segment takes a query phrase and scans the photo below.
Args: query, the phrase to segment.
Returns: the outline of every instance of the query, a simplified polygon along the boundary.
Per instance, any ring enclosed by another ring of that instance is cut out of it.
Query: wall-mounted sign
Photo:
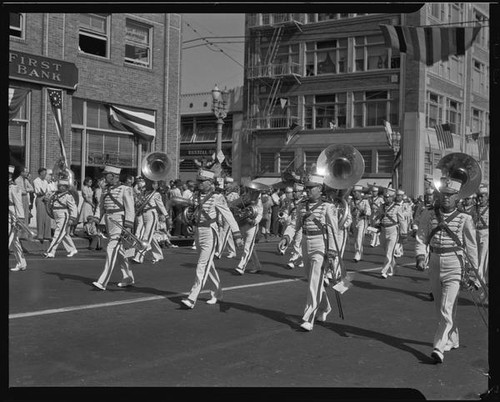
[[[78,84],[78,70],[76,64],[60,60],[49,58],[42,56],[29,54],[13,50],[9,50],[9,78],[19,80],[46,85],[53,87],[63,88],[75,90]]]

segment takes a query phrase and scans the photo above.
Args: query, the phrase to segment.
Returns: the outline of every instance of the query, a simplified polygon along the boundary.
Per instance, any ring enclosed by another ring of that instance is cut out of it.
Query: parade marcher
[[[271,198],[273,202],[273,205],[271,209],[271,224],[270,229],[271,235],[277,237],[283,234],[284,229],[282,224],[280,224],[279,218],[280,200],[279,193],[279,189],[273,189],[271,194]]]
[[[408,211],[404,202],[404,198],[405,194],[404,190],[400,189],[396,190],[395,203],[399,205],[403,216],[403,220],[399,224],[399,231],[398,240],[395,249],[394,248],[395,257],[398,258],[402,257],[404,253],[403,244],[407,239],[408,227],[409,229],[408,222],[408,215],[411,211]]]
[[[46,252],[43,254],[45,258],[54,258],[57,248],[61,242],[68,253],[66,257],[72,257],[78,252],[70,235],[70,229],[72,225],[76,223],[78,212],[74,197],[69,191],[70,183],[67,179],[60,179],[58,182],[58,190],[52,198],[52,212],[55,221],[56,227],[53,238]]]
[[[30,196],[35,191],[28,177],[29,173],[28,169],[24,167],[21,167],[19,176],[15,180],[16,185],[21,189],[23,204],[25,220],[26,224],[29,225],[31,219],[30,206]]]
[[[333,203],[321,200],[324,176],[312,174],[304,184],[307,190],[308,198],[297,206],[297,216],[295,230],[303,232],[303,253],[308,281],[308,288],[306,304],[300,327],[305,331],[312,331],[315,319],[324,322],[332,309],[328,297],[326,290],[323,285],[324,275],[323,263],[325,258],[338,258],[335,244],[339,244],[339,239],[334,239],[338,234],[337,212]]]
[[[370,225],[373,226],[373,217],[376,216],[377,212],[382,204],[384,203],[383,197],[379,193],[379,187],[375,186],[371,186],[371,197],[369,198],[371,213],[369,221]],[[370,234],[370,247],[377,247],[380,243],[380,232],[376,231],[372,231]]]
[[[459,347],[459,335],[457,326],[455,321],[457,309],[457,300],[463,273],[463,246],[473,266],[477,267],[477,248],[474,225],[472,216],[457,210],[458,194],[462,184],[460,180],[442,177],[437,196],[439,200],[439,207],[424,212],[419,223],[415,248],[417,269],[424,270],[426,247],[429,246],[430,253],[429,260],[429,276],[434,296],[435,308],[438,320],[438,324],[433,343],[433,349],[431,356],[436,363],[443,363],[445,352]]]
[[[262,218],[263,208],[261,198],[261,192],[257,183],[256,189],[253,182],[249,182],[245,187],[245,193],[240,197],[246,206],[255,208],[256,216],[247,218],[240,222],[239,223],[244,245],[243,253],[240,261],[238,265],[235,269],[240,275],[244,274],[248,264],[251,260],[253,267],[247,271],[250,273],[256,273],[261,270],[261,265],[255,250],[255,244],[258,233],[259,224]]]
[[[46,178],[47,176],[47,168],[40,168],[38,171],[38,177],[33,180],[33,186],[36,197],[35,201],[36,207],[37,238],[43,244],[44,240],[52,241],[51,226],[51,219],[47,212],[45,205],[46,197],[50,191],[49,183]]]
[[[237,256],[233,237],[230,228],[229,224],[227,220],[223,220],[222,225],[219,231],[219,236],[218,249],[215,255],[216,258],[221,258],[224,251],[227,245],[228,251],[227,258],[231,259]],[[229,206],[236,200],[240,197],[239,192],[239,186],[233,182],[235,180],[231,177],[225,177],[226,191],[225,195],[226,201]]]
[[[22,191],[15,183],[12,179],[15,167],[9,164],[9,220],[8,218],[9,226],[9,249],[13,248],[13,252],[16,262],[16,266],[9,270],[16,272],[17,271],[26,271],[27,265],[19,237],[19,229],[16,224],[16,220],[24,221],[24,213],[25,213],[22,196]]]
[[[214,304],[223,299],[222,290],[219,276],[215,268],[214,259],[214,255],[217,249],[218,238],[217,215],[222,215],[223,219],[229,223],[236,245],[241,246],[241,236],[238,225],[235,220],[231,212],[223,195],[214,192],[215,172],[207,169],[201,168],[198,173],[197,178],[199,191],[195,197],[193,217],[194,215],[194,224],[197,228],[195,231],[195,240],[199,254],[196,270],[195,280],[187,298],[181,300],[182,304],[190,309],[194,308],[200,292],[205,286],[207,278],[210,277],[215,286],[215,290],[211,292],[211,298],[207,300],[207,304]]]
[[[145,255],[149,250],[152,254],[152,263],[154,264],[160,261],[164,258],[160,245],[154,235],[157,229],[159,221],[165,221],[167,217],[168,213],[166,209],[161,196],[158,191],[158,182],[156,181],[146,180],[146,190],[144,196],[144,200],[142,204],[136,208],[136,215],[142,215],[144,228],[142,237],[139,237],[147,244],[141,249],[137,249],[132,261],[142,265]]]
[[[358,262],[362,259],[363,253],[363,242],[368,224],[368,219],[371,214],[371,209],[368,200],[363,198],[363,187],[359,185],[355,185],[353,188],[353,208],[351,212],[354,228],[354,249],[355,253],[353,261]]]
[[[137,176],[134,184],[132,194],[133,192],[135,210],[137,211],[138,207],[143,204],[145,200],[146,184],[145,179],[141,176]],[[143,238],[144,234],[144,221],[143,214],[136,213],[134,224],[134,233],[137,238]]]
[[[261,220],[259,224],[260,232],[257,239],[264,237],[265,241],[269,241],[270,231],[271,219],[273,202],[268,193],[263,193],[261,197],[263,208],[263,215]]]
[[[96,206],[93,199],[92,180],[88,175],[84,180],[82,188],[82,196],[83,200],[82,205],[79,216],[79,223],[86,224],[88,216],[94,216],[94,211]]]
[[[478,270],[479,276],[483,283],[488,284],[489,236],[489,212],[488,189],[485,185],[481,185],[478,190],[477,197],[478,203],[475,208],[473,216],[475,222],[478,253]]]
[[[377,219],[380,223],[381,229],[380,237],[382,245],[384,249],[385,257],[384,264],[381,271],[381,276],[384,278],[394,275],[396,262],[394,252],[398,242],[400,225],[405,219],[402,212],[402,207],[394,201],[396,191],[391,188],[386,188],[384,192],[384,203],[379,212]]]
[[[127,230],[132,231],[133,229],[135,214],[135,209],[132,188],[124,185],[119,182],[120,168],[107,165],[104,169],[104,176],[106,185],[102,191],[101,197],[99,203],[99,208],[95,211],[95,216],[99,221],[101,225],[105,225],[108,241],[106,252],[106,259],[104,269],[98,280],[92,283],[93,286],[101,290],[105,290],[110,279],[114,268],[117,261],[120,266],[122,274],[122,281],[117,284],[118,287],[125,287],[132,286],[135,282],[133,273],[129,266],[122,242],[122,229],[109,219],[115,220]]]
[[[475,204],[474,200],[476,195],[472,194],[471,196],[465,197],[461,200],[458,201],[457,208],[460,212],[464,212],[470,214],[472,213],[474,208]]]

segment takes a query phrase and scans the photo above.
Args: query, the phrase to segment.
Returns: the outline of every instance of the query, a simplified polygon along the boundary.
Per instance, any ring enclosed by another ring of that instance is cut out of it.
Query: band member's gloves
[[[424,271],[425,269],[425,255],[424,255],[421,254],[416,256],[416,269],[420,271]]]
[[[242,248],[244,245],[243,239],[240,237],[236,238],[234,238],[235,246],[238,248]]]
[[[161,222],[165,222],[166,220],[166,219],[165,215],[159,215],[159,221]]]

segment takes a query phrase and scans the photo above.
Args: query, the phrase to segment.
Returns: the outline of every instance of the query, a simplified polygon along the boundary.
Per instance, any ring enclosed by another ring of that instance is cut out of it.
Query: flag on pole
[[[149,142],[153,140],[156,134],[155,125],[155,115],[153,111],[138,110],[126,107],[112,105],[108,105],[110,114],[109,117],[110,124],[121,130],[131,132],[141,139]]]
[[[450,125],[447,123],[443,124],[439,124],[433,127],[435,128],[439,147],[440,150],[444,149],[453,148],[453,138],[451,132]]]
[[[477,141],[477,140],[479,136],[479,132],[475,132],[477,133],[466,134],[465,137],[466,141],[469,143],[473,141]]]
[[[448,60],[449,56],[454,55],[464,55],[466,50],[471,47],[482,26],[468,27],[434,27],[430,26],[422,27],[415,27],[395,25],[380,25],[386,46],[412,56],[414,60],[425,62],[429,66],[440,60]]]
[[[293,137],[302,129],[300,125],[298,123],[294,122],[290,125],[288,132],[287,130],[285,145],[289,145],[288,144]]]
[[[284,109],[287,104],[288,100],[287,98],[280,98],[280,104],[282,109]]]
[[[58,89],[47,88],[53,114],[56,126],[57,133],[59,138],[60,149],[64,164],[69,167],[65,149],[63,136],[64,136],[63,124],[62,111],[62,90]]]
[[[386,134],[387,143],[392,149],[392,135],[393,133],[391,125],[388,121],[384,120],[383,121],[384,127]]]
[[[482,136],[484,137],[479,137],[477,142],[478,146],[479,154],[479,160],[482,161],[486,161],[488,160],[489,150],[489,136]]]
[[[393,163],[393,171],[396,171],[399,167],[402,161],[402,155],[401,150],[400,148],[395,156]]]
[[[15,88],[9,87],[8,99],[9,111],[9,121],[13,120],[16,116],[20,109],[27,95],[30,91],[29,89],[19,88]]]

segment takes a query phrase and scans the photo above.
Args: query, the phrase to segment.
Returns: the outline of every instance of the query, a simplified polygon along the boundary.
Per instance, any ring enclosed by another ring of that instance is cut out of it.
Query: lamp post
[[[227,92],[219,89],[216,84],[212,92],[212,110],[217,119],[217,134],[216,157],[216,161],[222,149],[222,127],[224,123],[224,119],[227,115],[227,108],[226,110],[227,102]]]
[[[396,158],[400,150],[401,142],[401,135],[400,133],[396,131],[392,131],[391,136],[392,143],[391,145],[394,155],[394,160],[393,164],[397,163]],[[399,180],[398,169],[394,164],[393,173],[393,178],[394,188],[397,189],[399,188]]]

